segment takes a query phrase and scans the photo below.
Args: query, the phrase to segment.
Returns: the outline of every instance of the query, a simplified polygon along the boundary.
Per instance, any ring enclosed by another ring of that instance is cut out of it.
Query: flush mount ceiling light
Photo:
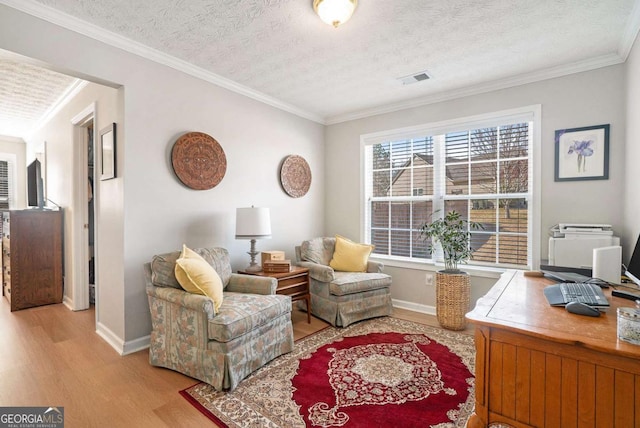
[[[357,0],[313,0],[313,8],[319,16],[322,21],[335,27],[337,27],[350,19],[357,5]]]

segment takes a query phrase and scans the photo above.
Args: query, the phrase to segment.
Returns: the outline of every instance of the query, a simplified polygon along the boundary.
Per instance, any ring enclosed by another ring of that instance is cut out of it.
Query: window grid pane
[[[497,162],[483,162],[481,163],[476,163],[471,165],[471,193],[476,194],[495,194],[497,191]]]
[[[498,135],[497,128],[493,128],[481,129],[477,129],[470,132],[471,155],[473,160],[494,160],[497,158],[498,148]]]
[[[514,160],[512,161],[500,162],[500,193],[525,193],[528,189],[528,162],[525,160]]]
[[[466,163],[469,159],[469,136],[467,131],[462,132],[456,132],[447,134],[445,139],[446,161],[448,163],[465,161]]]
[[[520,124],[508,125],[500,128],[500,156],[502,159],[519,157],[528,157],[529,129],[528,123],[522,123]]]
[[[382,170],[380,171],[373,171],[373,197],[379,197],[388,196],[390,192],[390,170]]]
[[[375,247],[373,253],[377,254],[386,255],[392,255],[389,252],[389,229],[372,229],[371,234],[371,242]]]
[[[446,176],[445,180],[446,184],[446,194],[451,195],[469,195],[469,165],[465,163],[466,164],[455,164],[446,166]]]

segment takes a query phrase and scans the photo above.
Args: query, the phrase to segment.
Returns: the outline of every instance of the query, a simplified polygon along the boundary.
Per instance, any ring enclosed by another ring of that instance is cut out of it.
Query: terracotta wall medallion
[[[297,155],[290,155],[285,158],[282,164],[280,174],[281,185],[286,193],[292,197],[296,198],[304,196],[309,190],[311,182],[311,171],[309,166],[305,159]]]
[[[198,190],[205,190],[213,188],[220,183],[226,172],[227,164],[225,153],[219,143],[213,138],[205,133],[197,132],[190,132],[183,135],[177,140],[172,149],[171,156],[173,169],[180,181],[190,188]]]

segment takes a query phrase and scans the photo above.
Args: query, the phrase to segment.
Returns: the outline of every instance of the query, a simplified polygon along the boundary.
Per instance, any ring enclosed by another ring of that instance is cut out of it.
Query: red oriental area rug
[[[463,427],[473,410],[474,394],[474,345],[472,336],[394,318],[386,317],[358,323],[343,329],[329,328],[297,341],[293,352],[276,359],[247,378],[232,392],[217,392],[209,385],[201,383],[179,392],[192,404],[220,426],[229,427]]]

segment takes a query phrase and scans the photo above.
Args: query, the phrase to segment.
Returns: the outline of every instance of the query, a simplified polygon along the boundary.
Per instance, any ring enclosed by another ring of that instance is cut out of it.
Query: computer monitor
[[[630,261],[625,272],[625,276],[626,276],[639,286],[640,286],[640,237],[639,237],[634,250]]]

